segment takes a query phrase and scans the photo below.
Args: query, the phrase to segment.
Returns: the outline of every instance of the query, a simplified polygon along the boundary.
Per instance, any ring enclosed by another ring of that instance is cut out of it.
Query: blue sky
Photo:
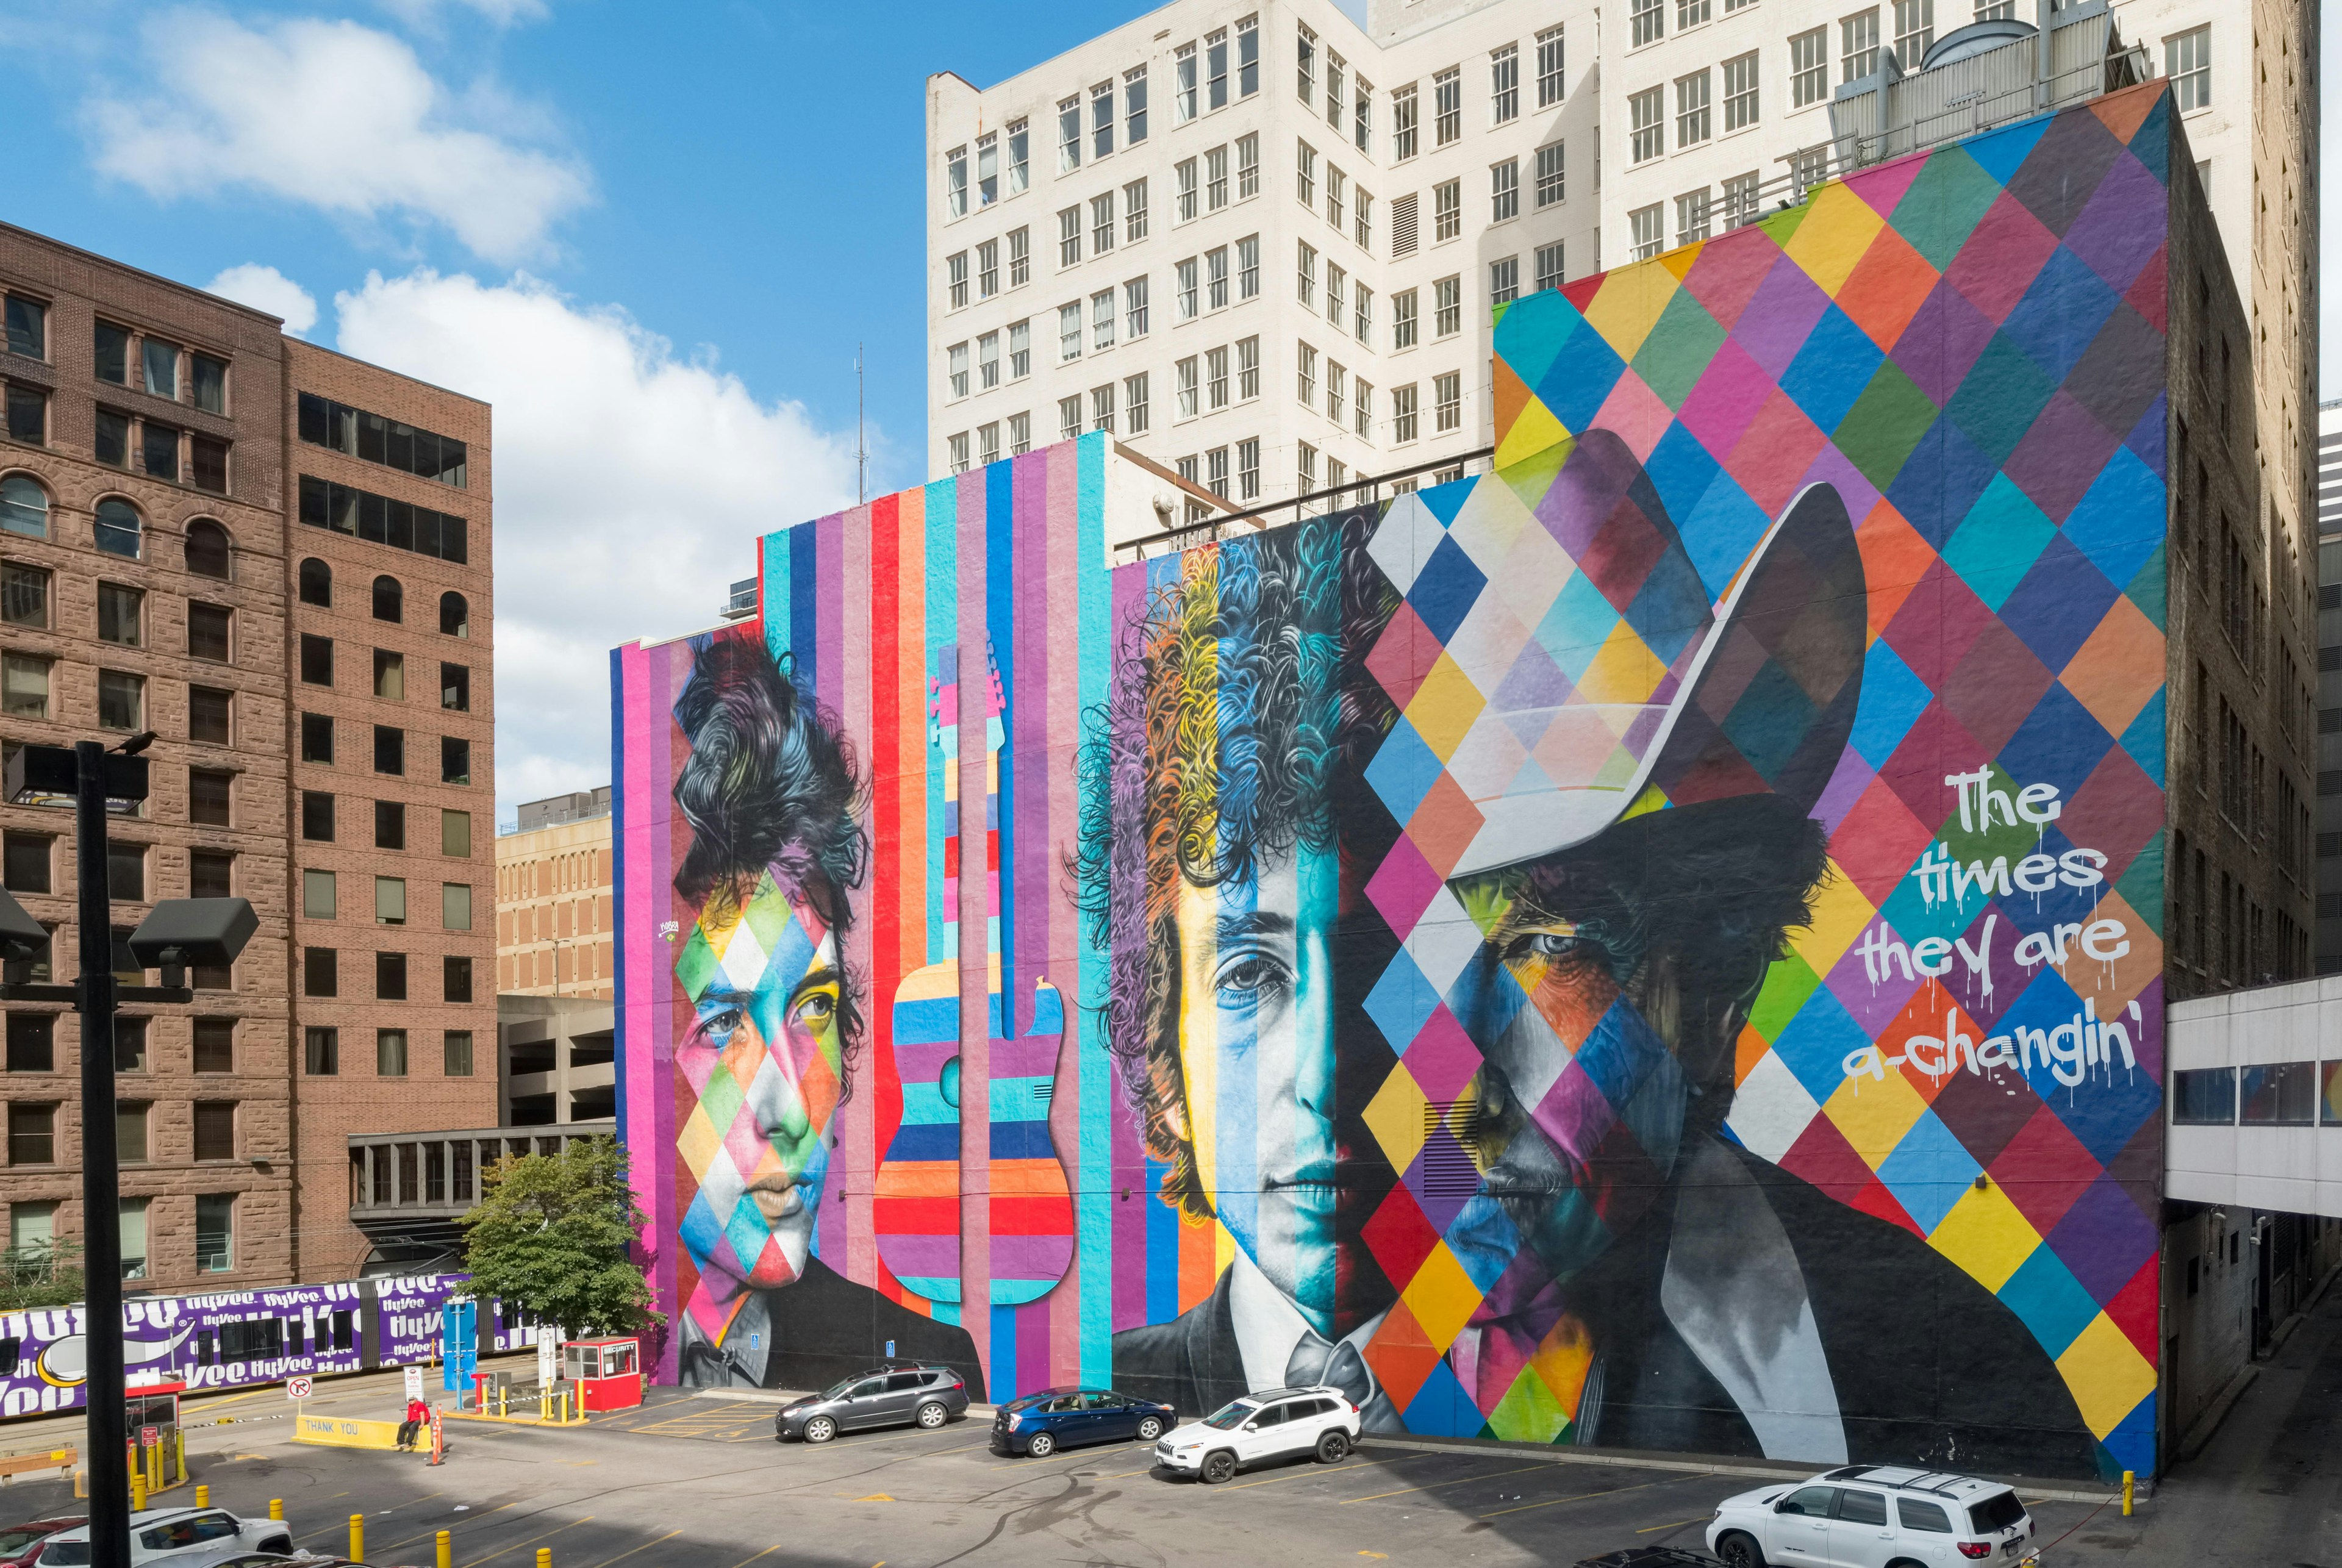
[[[0,0],[0,47],[10,60],[8,220],[170,277],[275,309],[313,339],[487,399],[496,405],[497,678],[500,804],[606,780],[606,649],[632,636],[667,636],[708,624],[725,583],[752,572],[754,535],[852,501],[856,343],[866,344],[873,494],[921,481],[923,444],[923,105],[926,74],[948,68],[985,86],[1153,7],[1045,0],[991,9],[902,0],[886,8],[724,0],[376,0],[274,6]],[[2329,358],[2342,354],[2342,290],[2325,290]],[[2326,77],[2342,71],[2342,29],[2326,30]],[[2342,205],[2327,198],[2327,229],[2342,237]]]

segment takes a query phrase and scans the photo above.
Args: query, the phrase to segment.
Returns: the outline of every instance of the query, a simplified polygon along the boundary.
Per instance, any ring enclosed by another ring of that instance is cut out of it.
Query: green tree
[[[576,1139],[559,1154],[507,1157],[485,1173],[483,1201],[460,1221],[466,1230],[466,1263],[476,1293],[535,1310],[574,1334],[640,1333],[663,1318],[651,1309],[652,1292],[630,1252],[646,1218],[628,1185],[626,1154],[613,1137]]]
[[[0,1249],[0,1313],[82,1303],[85,1293],[82,1246],[77,1240],[61,1239],[20,1248]]]

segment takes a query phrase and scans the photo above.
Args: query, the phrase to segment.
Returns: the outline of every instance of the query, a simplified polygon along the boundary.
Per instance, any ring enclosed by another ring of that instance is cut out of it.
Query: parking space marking
[[[1501,1471],[1456,1477],[1451,1479],[1341,1500],[1344,1505],[1466,1483],[1477,1480],[1494,1479],[1497,1476],[1518,1473],[1529,1470],[1546,1468],[1542,1463]]]
[[[1637,1530],[1636,1533],[1648,1533],[1682,1528],[1686,1525],[1698,1523],[1712,1516],[1712,1514],[1703,1514],[1693,1518],[1678,1521],[1672,1523],[1651,1526]]]
[[[776,1543],[732,1565],[731,1568],[747,1568],[748,1564],[755,1563],[780,1549],[779,1543]]]
[[[467,1559],[473,1564],[485,1563],[506,1553],[591,1521],[595,1516],[586,1515],[531,1537],[516,1542],[480,1557]]]
[[[680,1528],[655,1540],[646,1542],[636,1547],[605,1559],[593,1568],[607,1568],[627,1557],[669,1540],[683,1533]]]
[[[1549,1499],[1480,1514],[1480,1518],[1493,1518],[1511,1513],[1598,1497],[1611,1496],[1667,1483],[1659,1480],[1629,1486],[1614,1488],[1559,1498]]]
[[[435,1530],[391,1543],[378,1549],[384,1552],[393,1551],[436,1536]],[[476,1513],[474,1521],[465,1522],[467,1525],[476,1526],[477,1522],[514,1505],[516,1499]]]

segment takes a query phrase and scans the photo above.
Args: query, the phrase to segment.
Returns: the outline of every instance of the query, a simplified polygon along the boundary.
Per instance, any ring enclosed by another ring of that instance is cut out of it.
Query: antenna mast
[[[866,502],[866,445],[865,442],[863,345],[857,341],[856,365],[857,413],[857,504]]]

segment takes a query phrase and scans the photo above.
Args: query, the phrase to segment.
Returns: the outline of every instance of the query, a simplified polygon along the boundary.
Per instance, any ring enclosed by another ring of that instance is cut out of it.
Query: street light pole
[[[75,744],[77,877],[80,960],[81,1070],[86,1328],[86,1414],[89,1445],[91,1561],[95,1568],[127,1568],[129,1562],[129,1488],[122,1313],[115,1040],[115,985],[110,918],[105,747],[95,741],[80,741]]]

